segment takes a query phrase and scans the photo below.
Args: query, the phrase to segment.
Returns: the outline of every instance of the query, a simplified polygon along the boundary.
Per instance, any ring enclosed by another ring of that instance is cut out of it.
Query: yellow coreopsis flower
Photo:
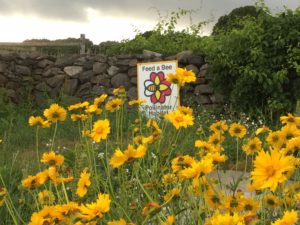
[[[106,103],[105,107],[106,109],[107,110],[111,112],[115,112],[118,111],[123,103],[122,99],[118,98],[114,98],[116,99],[113,99]]]
[[[179,106],[178,109],[182,114],[186,114],[192,116],[193,114],[193,109],[189,107],[183,106]]]
[[[198,178],[213,171],[213,163],[211,159],[210,160],[206,160],[196,161],[192,163],[190,167],[185,168],[180,171],[179,172],[179,178],[185,180],[185,179]]]
[[[171,216],[168,216],[166,221],[161,223],[161,225],[170,225],[174,224],[175,220],[175,216],[173,215],[169,215]]]
[[[110,165],[115,168],[122,166],[128,159],[128,156],[123,153],[120,149],[116,149],[110,161],[109,162]]]
[[[187,70],[182,68],[176,68],[176,75],[177,73],[179,77],[181,77],[182,82],[183,80],[183,84],[188,83],[194,82],[196,81],[196,77],[195,73],[191,70]]]
[[[212,216],[214,217],[209,218],[205,223],[205,225],[245,225],[244,221],[242,216],[240,216],[236,213],[232,214],[231,213],[227,213],[223,214],[219,213],[219,211],[215,211],[217,212]]]
[[[80,174],[80,178],[77,184],[77,188],[76,193],[79,197],[82,197],[86,195],[87,191],[87,186],[88,188],[91,184],[90,177],[90,173],[89,173],[87,168]]]
[[[166,173],[168,174],[164,174],[162,178],[162,181],[165,186],[169,185],[170,184],[176,183],[178,180],[177,176],[175,174],[171,173]]]
[[[132,100],[127,103],[131,106],[134,105],[139,105],[144,103],[148,101],[144,99],[139,99],[137,100]]]
[[[260,190],[262,189],[269,188],[274,192],[279,184],[285,182],[288,178],[288,176],[294,169],[295,158],[292,156],[285,156],[277,150],[275,149],[269,153],[264,151],[260,151],[257,156],[254,162],[254,171],[251,172],[251,180],[258,186]]]
[[[270,194],[266,195],[265,195],[263,199],[264,204],[265,202],[266,207],[274,210],[275,208],[279,206],[279,200],[276,195]]]
[[[300,137],[296,137],[294,138],[293,138],[287,141],[286,146],[283,150],[284,154],[286,155],[293,154],[298,151],[300,150]]]
[[[86,121],[88,118],[89,117],[85,114],[71,114],[70,116],[71,120],[75,122],[76,121]]]
[[[248,155],[253,155],[255,153],[259,152],[262,148],[262,143],[259,138],[255,137],[251,139],[247,142],[248,143],[242,146],[242,150]]]
[[[98,217],[98,218],[102,218],[103,216],[103,214],[107,213],[110,209],[110,204],[111,200],[108,194],[104,194],[100,193],[98,196],[98,199],[94,202],[89,204],[83,205],[80,206],[80,217],[88,221],[92,220]]]
[[[110,132],[110,123],[108,119],[103,119],[105,120],[100,120],[96,121],[93,125],[93,129],[91,133],[91,135],[92,139],[96,142],[100,142],[101,140],[105,140]]]
[[[224,131],[228,130],[228,124],[227,126],[226,122],[227,121],[221,120],[216,122],[212,124],[211,123],[210,130],[211,130],[216,133],[224,133]]]
[[[100,115],[101,114],[103,110],[97,107],[99,106],[94,104],[92,105],[91,105],[84,111],[89,114],[93,114],[93,113],[97,115]]]
[[[164,198],[163,196],[165,202],[166,202],[170,201],[173,197],[178,196],[179,196],[179,195],[181,191],[181,189],[179,188],[174,188],[170,190],[170,192],[169,190],[165,196],[164,194]]]
[[[283,144],[285,141],[285,134],[284,136],[283,132],[279,131],[275,131],[270,133],[269,134],[266,139],[267,142],[274,148],[280,148]]]
[[[243,138],[246,134],[247,130],[245,126],[241,124],[235,123],[234,123],[230,125],[229,130],[229,134],[233,137]]]
[[[120,220],[116,220],[110,221],[106,224],[108,225],[135,225],[132,223],[128,223],[123,219],[121,218]]]
[[[64,121],[66,119],[67,111],[62,107],[57,104],[52,104],[49,108],[44,110],[44,115],[47,119],[49,121],[54,123],[60,121]]]
[[[90,103],[86,101],[84,102],[80,102],[69,106],[68,109],[70,111],[76,110],[79,109],[84,109],[88,107]]]
[[[43,120],[42,117],[38,116],[30,116],[28,122],[30,126],[33,126],[38,125],[44,128],[46,128],[50,127],[51,123],[48,122],[50,121]]]
[[[249,212],[253,214],[256,214],[259,208],[260,204],[260,202],[256,200],[252,199],[254,198],[248,198],[244,197],[241,199],[242,203],[243,209],[245,212]]]
[[[199,148],[200,149],[199,153],[201,156],[202,152],[203,150],[204,152],[205,153],[217,151],[214,145],[212,145],[212,144],[205,141],[200,140],[196,140],[195,143],[195,147]]]
[[[297,211],[292,210],[290,211],[286,211],[283,216],[283,218],[279,219],[272,223],[272,225],[296,225],[298,220],[299,220]]]
[[[50,191],[48,190],[44,190],[38,193],[38,200],[40,204],[45,205],[50,205],[54,202],[55,198],[54,194]]]
[[[259,128],[255,131],[255,135],[257,135],[268,132],[271,130],[267,127],[265,126],[263,126]]]
[[[280,120],[282,124],[291,125],[296,125],[296,126],[300,125],[300,117],[296,117],[294,116],[290,113],[289,112],[287,116],[282,116],[281,115]]]
[[[59,154],[57,154],[53,151],[51,151],[47,153],[43,153],[42,159],[40,160],[42,163],[49,164],[49,166],[57,166],[55,167],[62,165],[64,161],[64,156]]]
[[[170,112],[169,113],[165,115],[165,119],[171,122],[176,129],[178,129],[182,127],[187,128],[188,126],[192,126],[194,124],[194,120],[193,116],[186,114],[181,113],[179,110],[174,111]]]
[[[184,155],[186,156],[180,156],[173,159],[171,163],[171,166],[174,173],[181,171],[183,169],[192,165],[192,163],[196,162],[196,160],[192,157],[188,155]]]
[[[168,81],[173,84],[180,86],[183,86],[184,84],[182,77],[178,74],[176,73],[174,74],[170,73],[169,73],[165,76],[167,76],[166,79]]]
[[[97,106],[105,101],[108,95],[106,94],[102,94],[102,95],[94,99],[94,105],[98,105]]]

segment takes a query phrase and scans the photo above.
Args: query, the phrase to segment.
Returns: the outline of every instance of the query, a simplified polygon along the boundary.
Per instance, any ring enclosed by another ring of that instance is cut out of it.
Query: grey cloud
[[[179,8],[199,10],[194,16],[195,20],[202,20],[210,18],[212,14],[215,19],[224,14],[229,12],[233,9],[245,5],[253,4],[254,0],[0,0],[0,15],[9,15],[14,13],[26,15],[34,15],[39,17],[59,20],[80,21],[86,21],[87,19],[86,9],[91,8],[97,11],[102,15],[112,15],[116,17],[129,17],[137,19],[156,20],[158,16],[155,10],[151,10],[151,7],[158,8],[163,14],[167,11],[173,11]],[[266,3],[272,8],[280,7],[284,4],[291,8],[295,8],[300,5],[298,0],[286,0],[283,2],[280,0],[266,0]]]

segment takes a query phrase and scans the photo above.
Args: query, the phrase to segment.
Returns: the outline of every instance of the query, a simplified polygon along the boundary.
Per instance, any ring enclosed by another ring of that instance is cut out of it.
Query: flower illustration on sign
[[[150,97],[151,103],[155,104],[159,102],[160,103],[164,103],[166,99],[166,95],[167,96],[171,95],[171,91],[172,92],[170,87],[171,83],[165,79],[165,77],[164,73],[160,71],[160,72],[157,73],[153,72],[150,74],[150,78],[149,80],[145,80],[144,84],[145,90],[144,92],[145,96]]]

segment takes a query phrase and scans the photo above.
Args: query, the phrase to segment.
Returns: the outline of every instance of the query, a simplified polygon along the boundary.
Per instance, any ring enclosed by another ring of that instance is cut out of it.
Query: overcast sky
[[[19,42],[26,39],[37,38],[57,39],[71,37],[79,37],[80,33],[85,33],[87,38],[91,40],[96,44],[103,41],[110,40],[120,40],[135,37],[134,28],[143,31],[150,30],[154,27],[158,20],[157,8],[163,16],[170,12],[175,11],[179,8],[190,9],[197,11],[193,14],[193,21],[209,20],[213,20],[210,26],[221,16],[228,13],[233,9],[242,6],[255,4],[253,0],[0,0],[0,42]],[[282,10],[284,5],[291,9],[296,9],[300,4],[300,0],[265,0],[266,4],[275,12]],[[204,30],[204,34],[209,32],[209,27]]]

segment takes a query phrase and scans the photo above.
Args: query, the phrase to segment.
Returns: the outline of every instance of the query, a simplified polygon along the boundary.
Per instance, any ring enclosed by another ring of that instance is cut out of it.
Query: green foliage
[[[231,31],[232,29],[241,28],[242,26],[241,20],[247,17],[254,17],[256,18],[259,14],[259,13],[255,7],[256,6],[245,6],[234,9],[227,15],[221,16],[216,23],[213,28],[212,35],[216,35],[222,33],[227,33]]]
[[[207,24],[207,21],[195,23],[191,23],[191,25],[186,28],[179,31],[175,29],[179,22],[179,20],[186,16],[190,18],[194,11],[190,10],[185,10],[181,9],[176,12],[171,12],[171,14],[164,17],[159,14],[159,21],[156,25],[153,30],[142,33],[138,31],[134,39],[131,40],[127,39],[120,42],[110,42],[112,41],[104,42],[99,44],[98,48],[94,51],[109,55],[126,54],[141,53],[145,49],[158,52],[167,55],[175,54],[181,51],[188,50],[193,50],[198,49],[199,43],[201,42],[200,31],[203,25]]]
[[[265,10],[256,17],[246,17],[240,22],[244,25],[240,28],[234,28],[226,33],[221,33],[215,36],[209,37],[202,41],[203,49],[208,56],[212,69],[210,72],[213,74],[213,86],[218,90],[223,93],[232,104],[236,110],[252,112],[258,109],[266,113],[274,114],[279,114],[285,111],[291,111],[297,96],[293,91],[293,81],[299,74],[299,65],[300,61],[299,54],[300,20],[300,10],[287,10],[275,16],[271,15]]]

